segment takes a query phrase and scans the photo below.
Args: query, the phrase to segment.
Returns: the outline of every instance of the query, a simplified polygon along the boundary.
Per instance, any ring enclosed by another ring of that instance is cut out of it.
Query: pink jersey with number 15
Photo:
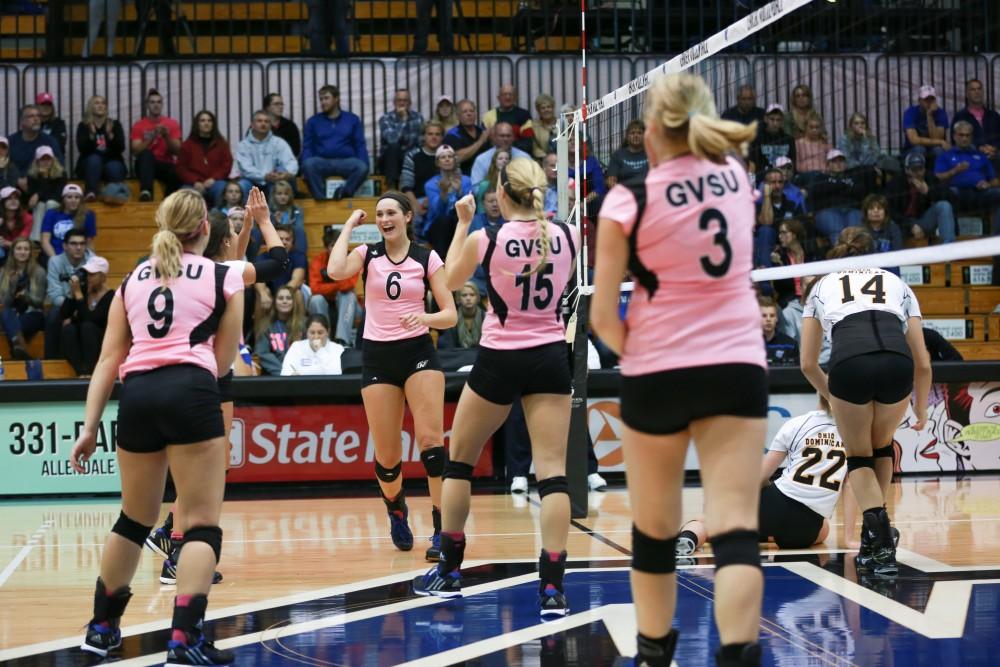
[[[688,155],[662,163],[648,172],[645,181],[617,185],[605,198],[599,216],[619,223],[626,236],[634,236],[629,265],[635,284],[626,319],[628,331],[621,360],[622,375],[633,376],[680,368],[736,363],[767,366],[759,310],[749,275],[752,268],[753,232],[755,223],[754,194],[744,167],[732,157],[718,163]]]
[[[230,267],[191,253],[182,256],[181,273],[165,286],[147,259],[125,279],[119,290],[125,308],[133,344],[119,372],[122,379],[131,373],[151,370],[169,365],[194,364],[219,376],[214,349],[214,338],[227,303],[232,295],[244,289],[242,275]]]

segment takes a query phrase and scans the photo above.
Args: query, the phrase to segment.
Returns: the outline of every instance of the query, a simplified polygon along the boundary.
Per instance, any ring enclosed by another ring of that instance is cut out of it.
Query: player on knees
[[[226,442],[217,381],[219,369],[231,366],[239,339],[243,308],[243,281],[235,271],[201,256],[210,235],[204,199],[194,190],[183,190],[166,197],[155,215],[159,231],[153,238],[151,255],[124,280],[112,303],[101,355],[88,391],[84,426],[71,454],[71,463],[79,473],[95,449],[95,431],[118,375],[124,380],[119,397],[117,454],[122,486],[122,512],[106,542],[95,592],[93,612],[81,649],[103,657],[121,644],[120,620],[131,596],[130,587],[144,542],[158,516],[168,465],[177,486],[182,520],[187,527],[178,563],[176,595],[166,665],[231,665],[234,655],[216,648],[202,633],[207,597],[221,550],[222,534],[219,522],[225,483]]]
[[[571,381],[564,326],[559,315],[561,295],[571,275],[579,242],[577,230],[559,222],[547,222],[543,209],[546,178],[535,161],[524,158],[514,160],[499,173],[498,201],[506,223],[498,228],[467,233],[476,209],[473,195],[468,195],[455,204],[459,219],[446,261],[448,288],[458,289],[481,263],[486,273],[490,307],[484,322],[478,355],[459,400],[451,434],[450,455],[442,497],[442,557],[437,566],[413,582],[416,594],[448,597],[461,595],[461,566],[466,546],[464,527],[469,513],[473,467],[485,442],[506,419],[515,398],[521,396],[530,437],[541,505],[542,550],[539,557],[539,607],[542,618],[565,616],[569,609],[563,587],[570,509],[565,464],[569,429]]]
[[[812,283],[803,309],[801,364],[803,373],[820,394],[828,397],[846,450],[849,484],[863,513],[859,551],[855,559],[858,569],[885,576],[897,575],[896,536],[886,509],[884,489],[877,473],[879,459],[892,459],[892,440],[913,394],[917,422],[913,428],[921,431],[927,420],[927,403],[931,380],[930,360],[923,339],[920,308],[912,289],[895,275],[882,269],[874,268],[833,272]],[[827,258],[834,259],[864,255],[875,251],[871,235],[861,227],[846,228]],[[832,347],[828,376],[817,363],[822,335],[831,339]]]
[[[413,416],[416,442],[428,477],[434,530],[425,558],[433,562],[439,559],[441,488],[447,457],[443,442],[444,375],[428,328],[443,330],[453,326],[457,320],[456,304],[446,285],[443,262],[436,252],[411,242],[413,211],[408,197],[391,190],[380,197],[376,205],[376,224],[383,240],[377,244],[360,245],[349,253],[348,246],[353,227],[366,219],[365,211],[357,210],[351,214],[332,249],[327,268],[328,274],[337,281],[361,273],[364,286],[365,312],[362,352],[362,397],[375,448],[375,472],[390,521],[390,536],[397,549],[407,551],[413,548],[413,535],[409,525],[401,470],[403,453],[401,437],[404,409],[407,404]],[[439,309],[436,313],[425,312],[425,293],[430,290]]]
[[[846,476],[846,455],[826,399],[819,397],[819,409],[786,421],[774,438],[763,460],[760,477],[761,485],[758,517],[760,538],[763,542],[771,538],[782,549],[803,549],[824,541],[829,534],[830,522]],[[689,556],[707,540],[704,521],[697,519],[684,524],[678,537],[676,556]],[[771,484],[771,478],[784,463],[783,473]]]
[[[706,527],[712,539],[716,568],[714,592],[715,618],[722,644],[715,656],[718,666],[748,666],[760,664],[758,637],[763,586],[757,531],[760,466],[766,431],[767,395],[766,358],[760,331],[757,302],[750,284],[755,195],[744,166],[732,153],[744,153],[757,128],[719,120],[709,88],[700,77],[681,73],[660,78],[647,94],[645,143],[651,169],[646,177],[621,182],[608,194],[600,212],[594,300],[590,320],[600,339],[620,357],[622,440],[633,519],[632,589],[638,625],[637,665],[669,666],[679,637],[672,625],[676,603],[675,547],[681,518],[681,492],[687,443],[695,440],[706,500]],[[636,281],[625,322],[618,317],[620,285],[627,268]]]

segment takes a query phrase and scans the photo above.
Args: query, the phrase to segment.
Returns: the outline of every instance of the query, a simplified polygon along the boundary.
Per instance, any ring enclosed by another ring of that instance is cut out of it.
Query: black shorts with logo
[[[468,387],[487,401],[501,405],[511,405],[516,397],[542,393],[565,395],[571,394],[571,375],[567,345],[563,340],[530,348],[503,350],[480,347],[477,358],[468,378]]]
[[[802,503],[787,496],[773,483],[761,489],[759,509],[759,531],[762,541],[771,537],[780,548],[789,549],[803,549],[815,545],[825,518]]]
[[[766,418],[768,409],[768,387],[767,372],[763,367],[751,364],[732,363],[675,369],[636,376],[622,376],[620,388],[622,421],[629,427],[646,434],[667,435],[684,431],[693,421],[716,416],[731,416],[751,418]]]
[[[415,373],[430,370],[442,371],[442,368],[433,341],[428,333],[414,338],[392,341],[375,341],[364,339],[362,345],[362,388],[375,384],[390,384],[403,388],[407,379]]]
[[[149,371],[132,373],[125,378],[119,400],[117,430],[117,446],[126,451],[140,453],[159,452],[169,445],[193,444],[225,436],[225,432],[217,378],[206,369],[189,364],[167,366]]]
[[[839,399],[856,405],[865,405],[873,401],[884,404],[893,404],[902,401],[912,393],[913,387],[914,364],[910,356],[891,351],[880,351],[850,357],[838,363],[829,370],[828,383],[830,394]]]

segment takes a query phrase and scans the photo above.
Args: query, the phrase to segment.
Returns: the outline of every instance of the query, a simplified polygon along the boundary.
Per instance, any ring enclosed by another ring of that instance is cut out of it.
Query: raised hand
[[[469,193],[457,201],[455,205],[455,209],[458,217],[459,224],[470,225],[476,211],[476,200],[473,194]]]

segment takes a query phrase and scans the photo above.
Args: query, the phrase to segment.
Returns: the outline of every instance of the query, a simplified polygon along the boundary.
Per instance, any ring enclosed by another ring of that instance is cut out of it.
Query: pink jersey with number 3
[[[435,251],[411,243],[407,255],[397,263],[388,256],[383,242],[371,245],[359,245],[353,251],[361,256],[364,261],[363,276],[365,299],[365,317],[363,339],[375,341],[391,341],[408,339],[427,334],[429,330],[426,326],[408,330],[400,323],[400,317],[407,314],[425,312],[425,296],[431,276],[443,267],[444,263]]]
[[[242,275],[230,267],[190,253],[184,253],[181,274],[164,287],[161,279],[153,270],[149,260],[144,261],[126,279],[118,290],[124,304],[133,344],[119,372],[122,379],[131,373],[151,370],[165,366],[181,364],[194,364],[219,376],[214,349],[214,338],[227,303],[232,295],[244,289]]]
[[[731,157],[721,164],[687,155],[665,162],[650,170],[643,184],[618,184],[606,197],[599,216],[619,223],[626,236],[631,236],[643,207],[629,267],[636,285],[627,310],[627,332],[621,364],[622,375],[633,376],[680,368],[733,363],[743,363],[767,367],[758,304],[748,276],[752,268],[753,231],[755,223],[754,194],[743,166]]]
[[[523,349],[565,340],[565,328],[560,315],[561,297],[573,268],[579,241],[577,230],[561,223],[549,222],[549,251],[545,264],[533,272],[541,255],[536,222],[511,220],[491,232],[484,231],[479,238],[478,257],[487,274],[487,285],[490,307],[483,324],[480,345],[492,349]]]

